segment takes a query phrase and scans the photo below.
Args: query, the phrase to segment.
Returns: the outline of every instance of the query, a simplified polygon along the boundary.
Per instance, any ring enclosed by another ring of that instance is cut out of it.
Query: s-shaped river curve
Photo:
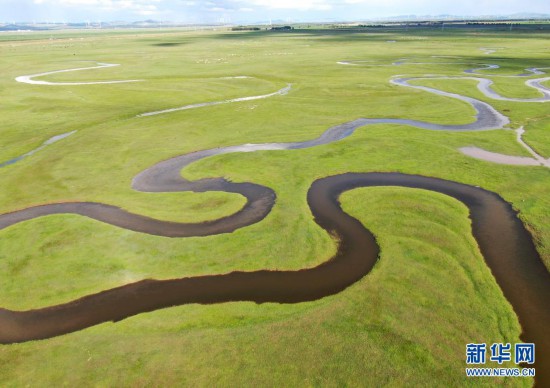
[[[502,101],[523,102],[546,102],[550,101],[550,89],[542,84],[550,79],[550,77],[545,77],[527,80],[524,82],[526,86],[537,90],[543,96],[534,98],[511,98],[503,96],[493,90],[491,86],[494,82],[489,79],[479,77],[465,76],[441,76],[428,75],[420,77],[412,77],[408,80],[439,79],[465,79],[474,80],[478,83],[477,87],[479,91],[489,98]],[[548,69],[547,67],[539,68],[530,68],[524,69],[530,73],[514,75],[503,75],[478,73],[479,70],[496,69],[501,66],[494,64],[485,64],[482,67],[464,70],[464,73],[495,77],[506,77],[510,78],[527,77],[534,75],[539,75],[546,74],[540,69]],[[437,65],[462,64],[465,62],[409,62],[403,59],[389,65],[385,64],[373,64],[369,61],[340,61],[336,64],[345,65],[357,65],[365,63],[369,66],[380,66],[385,67],[389,66],[410,65]]]
[[[543,385],[550,381],[550,334],[546,326],[550,319],[550,275],[542,263],[530,236],[510,205],[496,194],[477,187],[440,179],[394,173],[349,173],[316,180],[308,190],[308,203],[317,223],[337,238],[339,250],[334,257],[316,267],[294,271],[268,271],[241,272],[165,280],[145,280],[84,297],[68,303],[30,311],[15,311],[0,309],[0,343],[10,343],[46,338],[75,331],[107,321],[117,321],[139,313],[177,305],[192,303],[208,304],[235,301],[294,303],[313,300],[340,292],[366,275],[376,263],[380,251],[374,237],[359,221],[342,211],[338,199],[342,192],[359,187],[394,186],[431,190],[456,198],[469,208],[473,234],[487,263],[506,297],[514,307],[523,329],[522,341],[536,343],[537,383]]]
[[[523,341],[537,343],[537,364],[540,368],[537,381],[549,381],[544,371],[550,371],[550,341],[546,323],[550,321],[550,310],[547,301],[550,296],[550,276],[542,263],[530,237],[509,204],[493,193],[463,184],[431,178],[391,173],[341,174],[314,182],[308,193],[308,202],[318,224],[337,235],[339,243],[338,253],[329,261],[313,268],[296,271],[276,271],[234,272],[226,274],[167,280],[145,280],[84,297],[68,303],[29,311],[15,311],[0,309],[0,343],[10,343],[47,338],[79,330],[103,322],[120,320],[139,313],[186,303],[213,303],[244,300],[263,302],[294,303],[316,299],[341,291],[368,273],[377,260],[379,249],[372,235],[360,222],[343,212],[338,203],[338,197],[342,192],[356,187],[375,186],[396,186],[420,188],[439,192],[455,197],[469,207],[473,225],[473,233],[488,264],[507,298],[515,309],[523,328]],[[171,237],[202,236],[228,232],[259,221],[268,214],[275,201],[275,193],[269,188],[252,183],[231,183],[220,177],[189,182],[180,175],[180,169],[204,157],[233,152],[306,148],[328,143],[350,136],[356,128],[371,124],[387,123],[408,125],[433,130],[478,130],[501,128],[509,120],[486,103],[467,97],[430,88],[409,85],[406,79],[393,79],[396,85],[412,87],[466,101],[476,109],[476,122],[466,125],[442,125],[406,119],[383,119],[361,118],[329,129],[317,139],[303,142],[285,143],[249,144],[199,151],[163,161],[137,175],[132,183],[133,189],[150,192],[181,191],[222,191],[238,193],[247,197],[247,204],[235,214],[218,220],[198,224],[166,222],[134,214],[112,206],[98,203],[80,202],[42,205],[0,215],[0,229],[27,220],[49,214],[75,213],[131,230]]]
[[[106,68],[118,66],[120,64],[113,64],[97,62],[97,66],[66,69],[53,71],[30,75],[19,76],[14,79],[18,82],[36,85],[63,86],[110,84],[126,83],[131,82],[139,82],[143,80],[126,80],[104,81],[82,82],[59,82],[39,81],[32,79],[34,78],[53,74],[78,71]],[[185,110],[238,102],[250,101],[267,98],[279,95],[285,95],[292,89],[292,84],[289,83],[284,87],[274,92],[268,94],[240,97],[231,99],[198,103],[178,107],[143,113],[135,117],[145,117]],[[0,164],[0,168],[6,166],[11,165],[27,157],[32,155],[43,148],[76,132],[76,130],[68,133],[55,136],[44,142],[44,144],[36,149]],[[230,76],[226,77],[221,77],[221,79],[247,79],[256,77],[244,76]]]
[[[189,181],[181,176],[180,171],[191,163],[211,156],[237,152],[248,152],[270,150],[285,150],[309,148],[337,141],[352,135],[357,128],[373,124],[396,124],[407,125],[430,130],[463,131],[498,129],[509,123],[508,118],[486,103],[472,98],[427,87],[410,85],[407,78],[391,80],[396,85],[415,88],[437,94],[462,100],[470,104],[476,112],[475,122],[464,125],[444,125],[408,119],[374,118],[361,118],[332,127],[317,138],[305,142],[247,144],[202,150],[179,156],[160,162],[138,174],[132,181],[132,187],[136,190],[146,192],[221,191],[242,194],[247,200],[245,206],[238,213],[216,220],[198,224],[170,222],[162,221],[131,213],[110,205],[88,202],[69,202],[34,206],[17,211],[0,215],[0,229],[24,221],[50,214],[62,214],[69,213],[78,214],[117,226],[135,231],[158,235],[176,237],[201,236],[231,232],[241,227],[250,225],[261,220],[271,211],[275,198],[275,193],[269,188],[252,183],[237,183],[229,182],[223,178],[213,178]]]
[[[493,90],[491,86],[493,81],[485,78],[465,76],[458,77],[454,76],[440,76],[426,75],[428,76],[409,78],[400,78],[391,82],[439,94],[444,94],[436,89],[415,85],[410,85],[407,81],[412,80],[435,79],[467,79],[476,81],[478,90],[486,96],[496,100],[529,103],[542,103],[550,101],[550,89],[542,84],[550,79],[549,77],[526,80],[524,85],[536,89],[543,97],[531,98],[511,98],[502,96]],[[459,151],[468,156],[478,159],[500,164],[532,166],[543,166],[550,167],[550,159],[546,159],[534,151],[521,137],[525,131],[522,126],[521,128],[516,129],[518,143],[528,151],[533,157],[515,156],[491,152],[474,146],[464,147],[459,148]],[[408,62],[401,60],[392,64],[393,66],[406,64],[427,65],[455,64],[460,62]],[[501,77],[527,77],[535,74],[538,75],[546,74],[541,70],[549,68],[526,68],[529,73],[510,76],[499,76]],[[491,69],[499,68],[499,65],[493,64],[485,64],[484,67],[465,70],[465,73],[476,74],[478,70]],[[368,61],[341,61],[337,64],[344,65],[357,65],[361,63],[367,63],[371,66],[391,66],[389,65],[372,64]],[[456,97],[456,95],[446,93],[447,96]],[[498,76],[494,74],[482,74],[488,76]]]
[[[270,212],[275,200],[275,193],[269,188],[252,183],[234,183],[221,178],[213,178],[190,181],[181,176],[180,171],[192,163],[210,156],[239,152],[249,152],[271,150],[286,150],[310,148],[340,140],[352,135],[357,128],[373,124],[396,124],[407,125],[430,130],[463,131],[497,129],[508,123],[508,118],[497,111],[487,103],[471,98],[426,87],[409,85],[406,79],[393,79],[396,85],[412,87],[469,102],[476,111],[476,119],[473,123],[464,125],[444,125],[408,119],[372,118],[361,118],[330,128],[317,138],[305,142],[247,144],[202,150],[179,156],[160,162],[138,174],[132,181],[132,187],[136,190],[144,192],[176,192],[191,191],[195,192],[220,191],[242,194],[248,200],[242,210],[232,215],[213,221],[195,224],[162,221],[131,213],[116,207],[100,203],[84,202],[69,202],[40,205],[0,215],[0,229],[28,220],[50,214],[78,214],[117,226],[135,231],[164,236],[175,237],[201,236],[231,232],[241,227],[250,225],[261,220]]]

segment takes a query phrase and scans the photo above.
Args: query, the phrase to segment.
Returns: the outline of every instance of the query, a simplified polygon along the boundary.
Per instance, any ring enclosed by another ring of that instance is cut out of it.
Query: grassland
[[[498,63],[503,67],[490,73],[519,74],[527,67],[549,67],[550,54],[545,33],[450,32],[356,33],[311,31],[288,33],[189,32],[161,31],[143,33],[4,34],[0,44],[0,91],[6,96],[0,109],[0,162],[33,149],[52,136],[78,129],[75,134],[14,165],[0,169],[0,213],[55,201],[99,201],[163,219],[197,222],[230,214],[244,205],[241,197],[222,193],[145,194],[130,190],[132,176],[159,161],[194,150],[237,144],[313,139],[329,127],[360,117],[406,118],[451,124],[472,122],[473,109],[463,102],[389,84],[391,75],[462,74],[467,65],[340,66],[338,60],[367,60],[386,65],[404,57],[429,62],[432,55],[454,56],[457,62]],[[380,188],[356,190],[343,195],[342,206],[374,232],[381,246],[381,259],[372,273],[342,293],[314,302],[295,305],[236,303],[209,306],[189,305],[145,314],[49,340],[0,347],[0,386],[40,385],[127,386],[164,385],[427,385],[436,380],[447,386],[466,385],[464,352],[466,342],[517,342],[521,331],[515,315],[486,267],[471,235],[467,210],[455,200],[422,191]],[[532,232],[545,264],[550,268],[550,184],[548,168],[497,165],[468,158],[456,149],[471,144],[495,152],[526,156],[510,130],[463,133],[434,132],[398,125],[376,125],[361,129],[345,140],[311,149],[222,155],[193,164],[182,172],[189,179],[220,176],[267,185],[277,191],[277,205],[264,221],[230,234],[200,238],[168,239],[122,230],[76,216],[48,216],[0,231],[0,307],[25,310],[59,303],[144,278],[168,278],[268,268],[298,269],[324,262],[335,252],[335,243],[313,221],[306,202],[306,192],[313,179],[342,172],[395,171],[439,177],[480,186],[496,192],[512,203]],[[490,100],[477,91],[472,80],[428,80],[414,82],[482,99],[510,117],[511,129],[524,124],[526,141],[545,156],[550,156],[548,105]],[[16,76],[87,65],[96,61],[122,64],[113,68],[52,75],[43,80],[72,82],[119,79],[143,79],[133,84],[72,86],[35,86],[15,83]],[[290,83],[294,86],[288,95],[140,118],[136,114],[195,103],[270,93]],[[533,97],[521,78],[495,78],[495,91],[511,97]],[[532,380],[478,379],[475,384],[532,385]],[[496,53],[485,55],[481,47],[501,47]],[[255,77],[251,79],[220,79],[240,75]]]

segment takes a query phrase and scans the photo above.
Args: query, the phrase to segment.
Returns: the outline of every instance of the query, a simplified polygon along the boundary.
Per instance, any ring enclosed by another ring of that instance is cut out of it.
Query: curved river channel
[[[387,172],[383,173],[349,173],[327,177],[313,182],[307,194],[308,203],[316,222],[337,239],[338,250],[335,256],[318,266],[295,271],[270,271],[238,272],[165,280],[144,280],[94,294],[63,304],[27,311],[14,311],[0,308],[0,343],[6,344],[48,338],[80,330],[103,322],[116,321],[141,313],[167,307],[191,303],[209,304],[236,301],[295,303],[314,300],[340,292],[369,273],[378,259],[380,248],[369,230],[341,209],[338,199],[341,193],[358,187],[395,186],[435,191],[455,198],[468,206],[472,223],[472,232],[485,259],[506,298],[514,308],[522,327],[522,341],[536,343],[536,382],[542,386],[550,382],[550,274],[542,262],[530,235],[510,205],[495,193],[476,187],[441,179]],[[181,176],[181,169],[198,160],[211,156],[235,152],[249,152],[263,150],[303,149],[333,142],[349,136],[359,127],[383,123],[408,125],[425,129],[458,131],[496,129],[508,124],[508,118],[486,103],[469,97],[409,84],[407,78],[395,78],[391,82],[397,85],[415,88],[468,102],[476,111],[475,122],[464,125],[443,125],[405,119],[386,119],[361,118],[330,128],[317,138],[303,142],[236,145],[194,152],[163,161],[141,172],[133,179],[132,188],[144,192],[219,191],[242,194],[248,201],[238,212],[220,219],[201,223],[180,223],[157,220],[102,203],[78,202],[41,205],[0,215],[0,230],[24,221],[50,214],[78,214],[123,228],[155,235],[172,237],[203,236],[226,233],[260,221],[268,215],[277,200],[273,189],[250,182],[236,183],[220,178],[213,178],[190,181]]]
[[[308,203],[317,223],[336,237],[339,245],[336,256],[316,267],[294,271],[270,271],[240,272],[166,280],[145,280],[84,297],[69,303],[28,311],[13,311],[0,309],[0,343],[10,343],[46,338],[75,331],[107,321],[117,321],[136,314],[161,308],[189,303],[207,304],[234,301],[293,303],[313,300],[340,292],[367,274],[378,260],[379,248],[374,237],[358,220],[343,212],[337,200],[341,193],[358,187],[395,186],[430,190],[454,197],[469,208],[473,234],[487,263],[506,297],[514,307],[523,328],[522,341],[536,343],[538,380],[540,384],[549,372],[548,353],[550,338],[547,324],[550,320],[550,277],[537,252],[530,236],[510,205],[496,194],[477,187],[440,179],[395,173],[348,173],[320,179],[314,182],[308,192]],[[166,234],[161,223],[149,219],[157,227],[156,234],[173,235],[175,229],[180,229],[182,235],[201,235],[201,225],[210,233],[210,224],[185,224],[165,223]],[[271,192],[258,190],[257,194],[270,208],[275,199]],[[228,222],[216,232],[233,231],[232,223]],[[104,213],[109,214],[111,209],[117,208],[105,208]]]

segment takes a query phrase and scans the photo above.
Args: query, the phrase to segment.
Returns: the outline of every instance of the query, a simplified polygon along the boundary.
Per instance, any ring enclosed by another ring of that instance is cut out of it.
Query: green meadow
[[[53,136],[76,130],[73,134],[12,165],[0,168],[0,214],[44,203],[71,201],[99,201],[159,219],[198,223],[232,214],[244,205],[244,197],[226,193],[143,193],[130,189],[133,176],[157,162],[192,151],[248,143],[301,141],[315,138],[332,126],[359,118],[405,118],[445,124],[472,123],[475,112],[466,102],[388,83],[392,76],[464,75],[463,70],[490,63],[502,66],[479,73],[512,75],[524,73],[525,68],[550,66],[548,33],[461,30],[371,32],[315,30],[280,32],[183,31],[166,29],[140,31],[7,33],[0,35],[0,164],[36,148]],[[531,378],[467,378],[464,373],[466,343],[520,342],[521,326],[486,265],[471,233],[467,208],[455,200],[436,193],[402,188],[367,188],[343,193],[341,206],[374,233],[381,248],[380,259],[372,272],[343,292],[312,302],[290,305],[241,302],[212,305],[186,305],[143,314],[47,340],[0,346],[0,386],[244,386],[425,386],[429,385],[532,386]],[[75,215],[51,215],[0,230],[0,307],[23,311],[67,302],[80,297],[147,278],[166,279],[260,269],[296,270],[321,264],[336,253],[336,242],[314,222],[305,195],[315,178],[347,172],[393,171],[443,178],[493,190],[513,205],[533,236],[545,265],[550,269],[550,172],[547,168],[500,165],[467,157],[457,149],[469,145],[509,155],[530,156],[515,140],[514,128],[525,126],[524,139],[544,157],[550,157],[550,104],[495,101],[481,94],[472,80],[418,80],[410,82],[480,99],[511,118],[508,130],[473,132],[430,131],[402,125],[374,125],[361,128],[344,140],[308,149],[227,154],[202,160],[181,171],[186,178],[224,177],[235,182],[253,182],[273,188],[278,196],[272,212],[262,221],[229,234],[179,239],[152,236],[125,230]],[[121,64],[116,67],[53,74],[36,80],[59,82],[141,80],[133,83],[56,86],[16,83],[15,77],[71,68],[96,66],[97,62]],[[199,103],[270,94],[291,83],[288,95],[198,108],[147,117],[135,117],[142,113]],[[496,92],[508,97],[531,98],[539,95],[523,83],[527,78],[491,77]],[[403,58],[432,65],[390,65]],[[341,61],[367,61],[355,66],[336,64]],[[489,55],[480,48],[499,48]]]

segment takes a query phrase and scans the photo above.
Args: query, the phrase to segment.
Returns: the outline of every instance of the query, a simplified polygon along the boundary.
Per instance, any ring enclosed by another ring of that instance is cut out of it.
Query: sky
[[[550,14],[550,0],[544,0],[371,0],[216,0],[206,1],[184,0],[0,0],[0,22],[30,22],[34,21],[59,22],[135,21],[149,19],[188,23],[249,23],[272,20],[281,20],[289,22],[312,21],[359,21],[392,16],[413,15],[443,15],[448,14],[461,16],[502,15],[517,13],[543,13]]]

